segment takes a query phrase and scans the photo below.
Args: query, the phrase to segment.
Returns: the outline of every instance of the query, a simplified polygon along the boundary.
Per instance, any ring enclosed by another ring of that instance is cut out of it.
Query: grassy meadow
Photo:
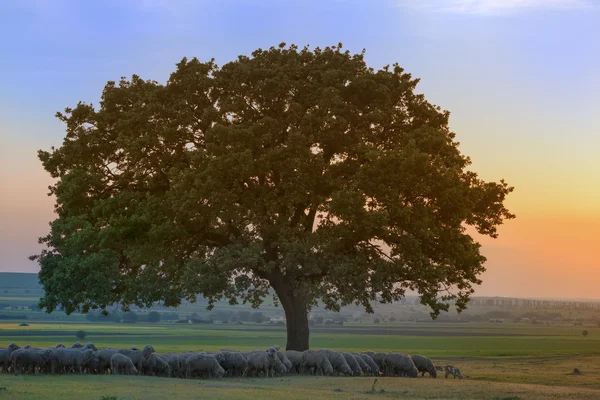
[[[373,377],[349,378],[329,377],[291,376],[270,379],[260,378],[209,380],[186,380],[150,377],[96,376],[15,376],[0,375],[0,399],[29,400],[72,400],[87,399],[110,400],[199,399],[301,399],[388,399],[395,398],[418,399],[531,400],[561,399],[568,400],[587,400],[600,399],[600,356],[582,357],[577,356],[566,360],[511,361],[500,363],[460,362],[465,379],[421,378],[414,379],[392,378],[378,378],[376,383]],[[574,375],[568,372],[576,364],[585,371],[583,375]]]
[[[290,399],[328,398],[351,399],[403,398],[418,399],[474,399],[507,400],[536,399],[600,399],[600,328],[589,328],[590,334],[583,338],[580,326],[473,323],[397,323],[384,326],[372,324],[349,324],[342,327],[312,329],[311,348],[325,348],[352,351],[396,351],[430,356],[437,364],[452,364],[460,368],[465,379],[429,379],[378,378],[375,387],[373,377],[352,378],[288,376],[278,378],[228,379],[218,381],[196,380],[192,381],[149,377],[80,376],[12,376],[0,374],[0,399],[121,399],[245,399],[249,398]],[[244,350],[285,344],[285,330],[279,326],[252,324],[239,325],[235,324],[192,325],[167,323],[149,324],[116,324],[45,322],[29,322],[29,326],[21,327],[16,321],[0,323],[0,348],[13,341],[21,345],[30,344],[38,347],[51,346],[57,343],[70,344],[77,340],[73,334],[80,329],[88,332],[85,341],[92,341],[99,347],[125,347],[150,343],[159,352],[195,350],[215,351],[224,348]],[[573,375],[573,368],[579,368],[584,374]]]
[[[379,317],[386,323],[375,323],[355,310],[351,310],[344,325],[324,324],[311,327],[311,349],[327,348],[346,351],[394,351],[428,356],[438,364],[451,364],[459,367],[465,379],[423,378],[413,379],[364,377],[356,378],[287,376],[271,379],[259,378],[211,380],[186,380],[149,377],[132,377],[87,375],[39,376],[11,376],[0,373],[0,400],[49,400],[90,399],[94,400],[197,399],[246,399],[250,398],[289,399],[381,399],[396,398],[419,399],[481,399],[485,400],[600,399],[600,327],[596,320],[597,310],[564,310],[563,315],[571,319],[560,322],[550,321],[539,323],[493,323],[485,317],[479,321],[427,322],[408,321],[419,307],[414,305],[402,306],[389,305],[379,309]],[[190,324],[165,321],[152,324],[143,319],[137,323],[91,322],[79,313],[70,316],[57,312],[49,315],[35,310],[35,304],[42,293],[36,281],[26,274],[18,275],[0,274],[0,349],[15,341],[20,346],[48,347],[61,343],[68,346],[76,341],[91,342],[102,348],[153,345],[157,352],[214,351],[224,348],[240,350],[263,348],[276,344],[285,347],[286,328],[281,323],[223,322]],[[205,319],[210,317],[201,304],[187,304],[177,310],[183,320],[193,311]],[[275,318],[281,310],[268,303],[260,310]],[[87,335],[83,340],[76,339],[75,331],[84,330]],[[221,311],[249,309],[220,305]],[[575,367],[581,370],[581,375],[572,374]],[[541,315],[554,311],[534,310]],[[482,315],[495,309],[480,309]],[[142,319],[149,310],[138,312]],[[392,316],[405,321],[391,321]]]

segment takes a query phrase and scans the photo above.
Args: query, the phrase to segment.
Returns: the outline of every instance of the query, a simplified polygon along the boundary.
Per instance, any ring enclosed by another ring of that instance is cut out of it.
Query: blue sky
[[[526,281],[520,286],[513,283],[515,273],[533,278],[542,271],[555,271],[534,294],[547,296],[554,291],[569,252],[576,252],[579,267],[594,274],[599,265],[577,233],[565,239],[563,227],[568,226],[586,236],[600,237],[600,84],[600,2],[591,0],[278,0],[121,1],[9,0],[0,2],[0,114],[0,183],[3,189],[0,207],[0,270],[36,271],[36,266],[25,258],[37,249],[36,238],[44,234],[52,217],[52,200],[44,196],[51,181],[36,159],[36,150],[60,144],[65,131],[53,113],[82,101],[97,103],[105,82],[134,74],[164,83],[181,57],[215,58],[219,65],[255,50],[283,42],[323,47],[341,42],[354,53],[366,49],[367,63],[376,68],[396,62],[421,80],[417,90],[434,103],[452,112],[451,128],[455,130],[462,150],[474,160],[473,168],[489,181],[504,178],[518,188],[508,203],[519,219],[509,222],[499,240],[483,244],[490,259],[481,294],[531,294],[531,282]],[[583,291],[592,297],[600,280],[600,272],[593,287],[586,279],[572,278],[573,293]],[[567,243],[558,249],[544,247],[544,243]],[[544,239],[532,244],[531,236]]]

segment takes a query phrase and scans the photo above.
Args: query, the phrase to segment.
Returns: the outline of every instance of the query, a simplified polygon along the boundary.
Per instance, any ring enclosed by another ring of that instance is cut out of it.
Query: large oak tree
[[[414,92],[418,81],[397,65],[377,70],[367,67],[362,54],[352,54],[338,46],[311,49],[282,45],[265,50],[260,49],[223,66],[183,58],[165,85],[135,77],[106,84],[98,109],[83,102],[56,115],[66,124],[66,136],[61,147],[38,152],[45,169],[56,179],[50,194],[55,196],[57,217],[51,224],[51,231],[39,241],[48,246],[36,258],[41,266],[40,280],[46,292],[39,305],[49,312],[58,309],[85,312],[118,304],[126,311],[130,305],[149,306],[157,302],[176,307],[183,299],[194,301],[200,293],[212,303],[224,299],[234,304],[241,300],[258,307],[272,287],[286,314],[288,349],[305,350],[309,345],[308,313],[318,300],[334,311],[347,304],[359,304],[371,312],[373,301],[392,302],[401,299],[408,290],[416,291],[435,316],[453,304],[463,311],[484,267],[479,245],[466,231],[469,225],[481,234],[496,237],[498,225],[514,216],[502,205],[511,188],[504,182],[486,182],[468,169],[471,160],[462,154],[448,125],[449,114]]]

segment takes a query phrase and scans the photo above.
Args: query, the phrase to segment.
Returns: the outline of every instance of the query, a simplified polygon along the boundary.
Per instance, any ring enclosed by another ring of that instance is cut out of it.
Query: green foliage
[[[80,340],[84,340],[86,338],[87,334],[84,330],[77,330],[75,334],[76,338]]]
[[[332,311],[346,304],[357,304],[372,312],[372,301],[391,302],[401,299],[407,290],[418,291],[422,303],[431,306],[434,317],[448,309],[450,300],[462,311],[484,270],[480,246],[465,230],[470,225],[480,234],[496,237],[498,224],[514,217],[502,204],[512,188],[505,183],[485,182],[469,169],[470,159],[460,153],[454,134],[448,127],[449,114],[414,92],[418,81],[396,64],[376,71],[365,64],[364,55],[342,51],[342,45],[313,49],[282,45],[265,50],[259,49],[219,68],[214,63],[183,59],[165,85],[135,76],[106,84],[98,109],[83,102],[56,115],[67,126],[63,146],[38,153],[44,167],[56,181],[49,194],[56,196],[56,217],[48,235],[39,240],[48,247],[36,256],[45,293],[39,305],[49,311],[59,308],[69,313],[120,304],[125,312],[132,305],[147,307],[160,300],[167,307],[179,305],[183,298],[194,302],[199,292],[209,300],[209,308],[220,299],[259,306],[272,285],[288,316],[288,326],[293,332],[295,319],[303,319],[318,298]]]

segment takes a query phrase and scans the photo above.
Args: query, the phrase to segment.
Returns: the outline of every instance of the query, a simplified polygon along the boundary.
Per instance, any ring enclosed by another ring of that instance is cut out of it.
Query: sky
[[[134,74],[164,83],[181,57],[196,57],[204,61],[214,57],[219,66],[244,54],[282,42],[323,47],[340,42],[353,53],[366,49],[366,62],[375,69],[396,62],[421,80],[416,90],[432,102],[451,112],[450,127],[457,135],[461,151],[473,160],[472,168],[488,181],[504,179],[516,188],[505,204],[518,216],[501,227],[499,239],[477,237],[488,260],[476,296],[499,296],[569,298],[600,298],[600,262],[597,256],[600,238],[600,0],[158,0],[85,2],[74,0],[25,0],[0,2],[0,188],[0,271],[37,272],[38,266],[26,258],[40,249],[36,239],[47,232],[53,215],[53,199],[46,195],[52,181],[37,159],[36,150],[59,146],[66,131],[53,114],[80,101],[97,103],[105,82]]]

